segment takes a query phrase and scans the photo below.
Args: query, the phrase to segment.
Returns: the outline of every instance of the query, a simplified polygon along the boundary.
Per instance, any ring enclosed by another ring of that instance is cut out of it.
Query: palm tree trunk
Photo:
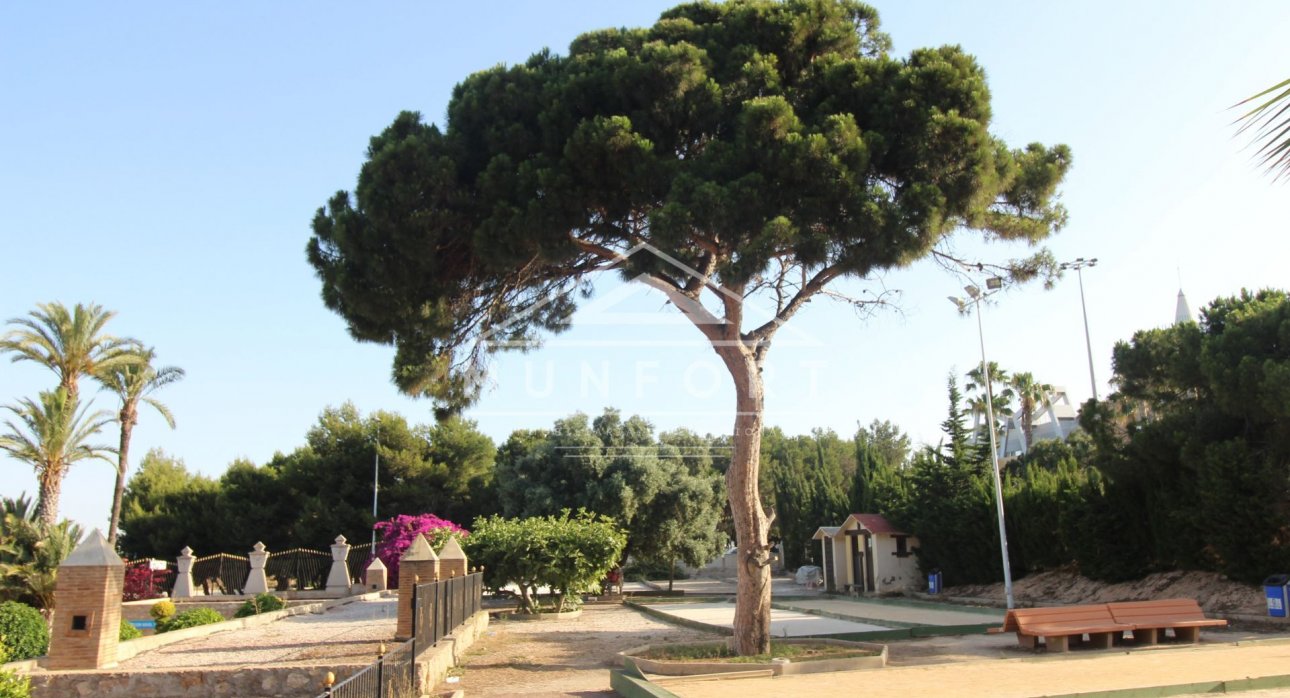
[[[115,546],[117,538],[123,495],[127,474],[129,448],[134,420],[132,415],[127,415],[123,409],[121,417],[121,425],[119,447],[119,454],[116,483],[114,491],[110,525],[108,539],[109,544]]]
[[[63,472],[47,464],[38,475],[39,495],[35,513],[43,526],[47,531],[56,525]]]
[[[763,421],[764,388],[760,368],[752,355],[735,347],[724,347],[717,350],[731,372],[736,388],[736,415],[733,438],[733,454],[726,478],[736,536],[738,580],[734,624],[734,649],[740,656],[769,653],[770,635],[770,600],[771,590],[769,544],[770,519],[761,505],[758,478]]]

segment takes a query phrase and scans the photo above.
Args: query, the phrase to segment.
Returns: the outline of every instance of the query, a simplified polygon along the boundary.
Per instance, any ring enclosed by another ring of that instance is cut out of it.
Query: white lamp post
[[[994,429],[992,378],[985,351],[984,336],[980,307],[981,300],[1002,288],[1002,280],[998,277],[989,277],[986,282],[988,292],[982,293],[978,287],[971,285],[964,287],[976,309],[981,353],[981,358],[987,394],[986,406],[991,458],[994,481],[997,518],[1001,545],[1002,565],[1004,577],[1006,604],[1008,609],[1014,608],[1014,603],[1006,531],[1000,467]],[[954,297],[949,298],[963,314],[969,311],[968,301]]]
[[[1087,351],[1093,400],[1097,400],[1097,389],[1094,374],[1094,369],[1086,306],[1082,278],[1082,268],[1096,266],[1097,258],[1087,259],[1080,257],[1071,262],[1060,263],[1059,268],[1063,270],[1072,269],[1076,270],[1079,283]]]

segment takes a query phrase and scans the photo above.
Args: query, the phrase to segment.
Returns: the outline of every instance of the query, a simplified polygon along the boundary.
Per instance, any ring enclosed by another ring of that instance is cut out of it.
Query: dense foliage
[[[201,607],[184,611],[158,621],[156,629],[157,634],[198,626],[223,622],[225,620],[220,613],[210,608]]]
[[[45,655],[48,649],[49,632],[44,618],[38,610],[28,605],[12,601],[0,603],[0,635],[9,651],[10,661],[19,661]]]
[[[723,549],[728,535],[722,528],[724,490],[718,467],[728,465],[728,452],[718,441],[683,429],[655,436],[652,425],[637,415],[624,420],[616,410],[608,409],[593,421],[581,413],[555,422],[550,430],[515,432],[499,449],[496,474],[497,492],[502,515],[510,517],[548,516],[582,508],[611,517],[628,535],[623,555],[662,564],[678,561],[701,566]]]
[[[31,698],[30,680],[27,676],[21,675],[15,672],[0,670],[0,698]]]
[[[549,587],[555,595],[553,609],[561,612],[577,601],[576,594],[597,591],[609,570],[616,567],[626,543],[626,536],[611,519],[582,510],[574,514],[566,510],[559,515],[510,519],[494,516],[475,520],[471,534],[464,542],[465,551],[472,562],[484,566],[484,583],[495,590],[512,585],[519,589],[518,607],[521,612],[536,613],[542,611],[536,595],[538,587]]]
[[[182,461],[155,451],[149,453],[128,485],[124,499],[121,547],[133,557],[152,556],[173,559],[186,544],[200,555],[221,552],[243,553],[260,540],[272,551],[297,547],[324,548],[340,533],[353,543],[367,542],[373,529],[372,488],[379,444],[379,516],[383,519],[403,512],[432,510],[449,519],[464,520],[495,511],[491,503],[495,445],[468,420],[450,420],[429,426],[410,426],[403,417],[381,411],[362,418],[351,404],[325,409],[306,436],[306,444],[288,454],[278,454],[262,467],[246,461],[235,462],[217,480],[189,472]]]

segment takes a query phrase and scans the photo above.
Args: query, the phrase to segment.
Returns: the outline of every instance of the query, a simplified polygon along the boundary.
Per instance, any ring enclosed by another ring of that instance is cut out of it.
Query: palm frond
[[[1244,135],[1247,131],[1251,132],[1256,149],[1254,158],[1273,175],[1275,181],[1290,175],[1290,78],[1232,105],[1232,109],[1262,101],[1239,116],[1234,123],[1242,123],[1236,135]]]

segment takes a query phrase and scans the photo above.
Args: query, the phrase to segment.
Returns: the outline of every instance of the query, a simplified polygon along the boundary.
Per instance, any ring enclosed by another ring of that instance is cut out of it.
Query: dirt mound
[[[1183,597],[1196,599],[1204,610],[1211,613],[1243,614],[1259,616],[1267,613],[1262,587],[1235,582],[1214,572],[1178,571],[1156,573],[1139,580],[1112,584],[1088,579],[1068,570],[1058,570],[1031,574],[1014,582],[1014,600],[1020,605],[1069,604],[1143,600]],[[945,588],[946,596],[986,598],[1003,598],[1003,584],[965,585]]]

